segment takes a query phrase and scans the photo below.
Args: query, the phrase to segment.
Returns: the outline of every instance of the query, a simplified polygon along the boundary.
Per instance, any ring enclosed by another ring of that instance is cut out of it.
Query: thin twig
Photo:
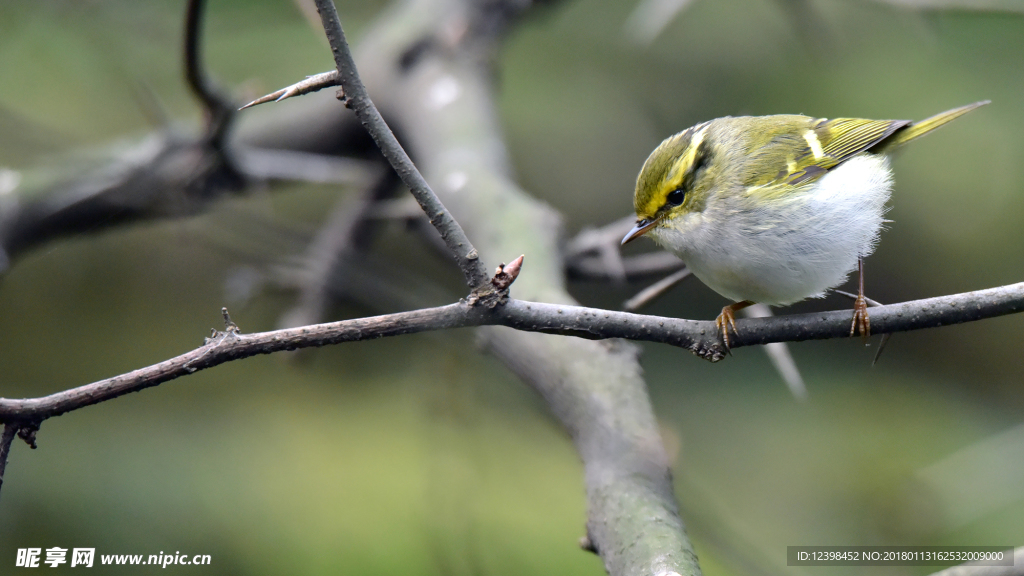
[[[859,297],[855,294],[841,290],[834,289],[831,291],[842,296],[852,299],[850,300],[855,300]],[[882,303],[872,299],[865,296],[864,299],[868,306],[873,307],[884,306]]]
[[[693,273],[685,267],[647,287],[623,303],[623,309],[627,311],[634,312],[644,307],[656,299],[664,294],[673,287],[691,275]]]
[[[239,167],[226,145],[235,107],[218,93],[203,71],[201,53],[202,0],[189,0],[185,19],[184,72],[189,86],[206,110],[207,122],[203,133],[196,136],[180,134],[168,128],[129,147],[120,142],[101,154],[110,158],[98,169],[93,162],[68,171],[69,178],[36,188],[20,191],[16,209],[9,207],[0,210],[4,229],[0,239],[0,273],[4,272],[7,263],[22,252],[56,237],[96,231],[129,222],[194,214],[208,207],[227,192],[238,192],[255,178]]]
[[[238,167],[248,178],[262,181],[273,180],[282,181],[338,184],[365,187],[375,179],[381,167],[379,163],[354,158],[281,149],[274,149],[240,146],[233,149],[233,157]]]
[[[19,428],[18,423],[11,421],[5,421],[2,436],[0,436],[0,489],[2,489],[5,472],[10,450],[14,439]]]
[[[0,419],[11,420],[44,419],[150,387],[233,360],[281,351],[450,328],[479,325],[488,315],[485,308],[476,308],[460,303],[440,307],[367,318],[251,334],[218,333],[199,348],[157,364],[83,386],[34,399],[0,399]]]
[[[625,280],[633,280],[659,276],[677,271],[683,268],[685,264],[675,256],[668,252],[658,251],[629,256],[621,259],[621,268],[625,275]],[[616,271],[608,268],[604,259],[598,256],[580,256],[573,258],[568,258],[565,263],[567,274],[571,277],[576,279],[606,281],[616,281]]]
[[[407,268],[393,264],[375,255],[358,252],[349,255],[345,267],[338,272],[353,271],[342,278],[334,278],[329,285],[329,296],[332,300],[350,302],[377,313],[400,309],[411,310],[436,306],[438,302],[450,302],[453,298],[450,290],[435,283]],[[290,290],[302,288],[309,279],[302,276],[310,272],[305,267],[285,266],[275,266],[272,278],[279,286]]]
[[[391,131],[370,99],[360,79],[333,2],[329,0],[315,0],[333,54],[347,101],[346,105],[351,108],[420,205],[445,242],[471,289],[486,287],[489,280],[489,275],[476,250],[457,221],[449,213],[412,162]]]
[[[41,420],[149,387],[227,362],[260,354],[436,330],[489,325],[507,326],[522,331],[568,335],[591,339],[621,338],[664,343],[685,348],[713,362],[726,357],[713,322],[641,315],[584,307],[511,300],[493,308],[461,302],[439,307],[254,334],[219,333],[200,348],[152,366],[36,399],[0,399],[0,420]],[[977,320],[1024,311],[1024,283],[989,289],[877,307],[872,314],[872,329],[879,333],[914,330]],[[737,333],[731,340],[733,348],[766,343],[815,339],[846,338],[849,332],[849,311],[817,313],[737,320]]]
[[[636,216],[626,216],[597,228],[586,228],[582,230],[573,238],[566,243],[566,258],[573,258],[589,253],[598,252],[605,246],[611,245],[617,248],[621,247],[621,239],[635,223]]]
[[[783,342],[774,342],[765,345],[763,348],[770,361],[793,395],[797,400],[804,401],[807,397],[807,389],[802,377],[787,344]],[[774,315],[770,307],[763,304],[754,304],[740,311],[744,316],[750,318],[766,318]]]
[[[222,148],[234,115],[235,107],[226,97],[222,95],[207,76],[202,65],[201,32],[205,0],[188,0],[185,27],[185,74],[188,85],[203,104],[207,113],[207,139],[218,150]]]
[[[621,239],[633,225],[635,220],[635,216],[627,216],[597,228],[588,228],[581,231],[565,245],[565,258],[567,270],[574,277],[607,280],[618,283],[637,276],[654,275],[677,270],[684,265],[677,258],[666,252],[656,252],[623,258],[621,251]]]
[[[627,276],[621,253],[621,237],[633,226],[634,216],[622,218],[599,228],[585,228],[566,244],[566,260],[571,262],[581,259],[590,254],[596,254],[596,259],[602,270],[611,281],[621,283],[625,281]]]
[[[418,204],[410,197],[403,197],[394,199],[382,200],[374,204],[366,215],[366,219],[379,220],[386,220],[409,221],[423,218],[424,215]]]
[[[327,221],[307,248],[303,263],[307,270],[299,287],[299,293],[295,305],[280,318],[279,326],[292,327],[321,322],[329,304],[346,291],[344,286],[352,276],[357,276],[362,272],[359,268],[352,265],[356,254],[367,245],[366,239],[370,231],[366,214],[382,196],[391,190],[397,182],[391,172],[384,174],[358,194],[344,197],[338,201]]]

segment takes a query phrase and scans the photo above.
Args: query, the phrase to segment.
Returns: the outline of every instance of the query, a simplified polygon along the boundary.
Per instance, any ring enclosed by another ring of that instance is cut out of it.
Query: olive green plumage
[[[819,119],[798,115],[780,115],[757,117],[726,117],[697,125],[665,140],[649,157],[638,178],[634,203],[638,216],[649,219],[670,208],[665,205],[667,195],[680,186],[687,189],[688,200],[699,205],[704,196],[701,184],[696,177],[699,170],[707,170],[704,180],[717,183],[724,179],[745,187],[762,187],[777,185],[769,193],[784,194],[793,186],[814,181],[851,158],[863,152],[884,154],[951,121],[989,102],[983,101],[947,111],[916,123],[905,120],[873,120],[853,118]],[[705,142],[704,135],[712,121],[722,143]],[[695,150],[691,148],[696,135],[700,141]],[[690,159],[686,162],[686,153],[693,151]],[[722,145],[724,141],[730,142],[728,149]]]
[[[888,156],[894,149],[929,132],[988,102],[980,102],[947,111],[919,122],[849,118],[821,119],[798,115],[721,118],[699,124],[664,140],[649,156],[638,177],[634,197],[637,225],[623,238],[623,244],[646,233],[683,260],[701,281],[736,304],[725,307],[718,321],[726,346],[733,312],[753,302],[779,306],[820,295],[842,283],[877,244],[893,182]],[[869,327],[863,293],[857,299],[852,330],[867,334]]]

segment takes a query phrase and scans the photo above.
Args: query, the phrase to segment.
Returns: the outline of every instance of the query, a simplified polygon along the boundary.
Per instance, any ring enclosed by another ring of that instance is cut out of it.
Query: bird
[[[681,259],[704,284],[734,303],[725,306],[716,319],[716,328],[727,351],[730,345],[730,331],[736,335],[735,312],[756,303],[782,307],[808,298],[821,297],[844,282],[855,269],[859,274],[859,286],[849,335],[870,335],[870,323],[864,291],[863,259],[871,254],[878,243],[893,185],[890,157],[894,150],[989,102],[981,101],[940,113],[921,121],[850,118],[817,118],[801,115],[724,117],[700,123],[665,139],[647,158],[638,176],[634,193],[635,225],[622,240],[622,245],[646,235]]]

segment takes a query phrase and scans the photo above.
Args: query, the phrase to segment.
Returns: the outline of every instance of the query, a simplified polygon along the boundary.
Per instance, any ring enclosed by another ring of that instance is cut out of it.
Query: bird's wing
[[[870,149],[899,130],[911,124],[909,120],[875,120],[852,118],[814,119],[799,133],[787,135],[791,152],[786,155],[785,162],[772,180],[776,183],[784,183],[794,185],[812,182],[834,168],[856,155]]]

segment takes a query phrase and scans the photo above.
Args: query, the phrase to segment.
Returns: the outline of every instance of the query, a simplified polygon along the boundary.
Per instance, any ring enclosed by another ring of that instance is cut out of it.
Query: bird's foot
[[[724,307],[715,321],[716,327],[726,351],[730,353],[730,338],[729,333],[730,329],[734,334],[738,335],[738,331],[735,323],[735,312],[754,304],[752,301],[744,301],[729,305]]]
[[[850,336],[852,337],[859,332],[866,341],[870,335],[870,322],[867,308],[868,308],[864,295],[861,293],[856,298],[854,304],[853,320],[851,325]]]

